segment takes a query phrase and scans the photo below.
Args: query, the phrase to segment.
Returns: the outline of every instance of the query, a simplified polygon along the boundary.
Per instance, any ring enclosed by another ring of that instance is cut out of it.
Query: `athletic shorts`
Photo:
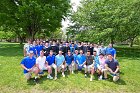
[[[93,66],[94,67],[93,65],[92,65],[84,65],[84,67],[86,70],[87,68],[89,72]]]

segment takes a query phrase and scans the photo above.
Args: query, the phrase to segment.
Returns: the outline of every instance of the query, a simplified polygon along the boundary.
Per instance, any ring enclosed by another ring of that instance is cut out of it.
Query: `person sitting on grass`
[[[69,50],[65,58],[66,62],[66,66],[68,66],[70,73],[72,73],[73,75],[74,71],[74,65],[75,67],[74,62],[74,56],[72,55],[70,50]]]
[[[44,56],[44,51],[42,50],[40,51],[40,55],[36,60],[36,65],[38,68],[40,73],[41,73],[45,70],[48,70],[48,74],[47,77],[48,79],[52,79],[54,78],[50,75],[52,72],[52,71],[51,67],[47,64],[46,60],[46,56]]]
[[[32,56],[34,55],[33,52],[34,51],[29,51],[29,56],[26,57],[22,59],[21,63],[20,63],[22,68],[24,69],[24,73],[25,77],[27,80],[28,82],[31,78],[33,72],[35,75],[35,79],[34,80],[37,84],[38,82],[38,76],[39,70],[36,66],[35,68],[36,60],[36,58]]]
[[[86,74],[88,70],[89,73],[91,73],[90,77],[90,81],[94,80],[93,79],[94,69],[94,64],[92,55],[90,55],[90,50],[88,50],[87,53],[86,60],[86,64],[84,65],[85,71],[85,78],[88,76]]]
[[[77,57],[76,61],[78,65],[78,70],[82,70],[82,67],[83,69],[86,62],[86,57],[83,53],[83,50],[80,50],[80,53]],[[86,77],[86,74],[85,75]]]
[[[94,66],[96,73],[97,71],[98,76],[98,80],[102,80],[102,75],[100,65],[99,60],[99,56],[98,56],[96,51],[94,51],[93,54],[94,62],[95,62]]]
[[[53,50],[50,50],[50,54],[47,56],[46,60],[49,66],[55,69],[55,75],[54,80],[58,79],[57,78],[57,67],[55,63],[55,55],[53,54]]]
[[[61,69],[62,71],[62,76],[65,77],[65,76],[64,72],[66,67],[65,63],[65,59],[63,55],[62,56],[62,52],[63,51],[59,50],[59,54],[55,56],[55,64],[56,62],[58,72],[60,72]]]
[[[115,83],[118,79],[119,81],[120,76],[119,78],[119,67],[120,69],[118,61],[115,59],[113,58],[115,57],[110,54],[107,55],[107,60],[105,62],[105,68],[108,70],[103,72],[105,73],[105,77],[107,80],[107,72],[109,72],[113,78],[113,80]]]

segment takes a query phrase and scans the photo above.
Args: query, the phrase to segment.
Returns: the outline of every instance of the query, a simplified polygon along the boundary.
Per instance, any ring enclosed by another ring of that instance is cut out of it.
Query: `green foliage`
[[[107,41],[113,43],[113,42],[124,41],[133,38],[138,37],[136,36],[140,35],[140,28],[139,24],[140,20],[139,14],[140,16],[140,1],[138,0],[82,0],[81,5],[78,9],[78,11],[73,13],[71,20],[74,24],[74,25],[69,28],[72,29],[78,32],[77,39],[86,41],[99,42],[105,42]]]
[[[6,27],[8,27],[12,29],[21,37],[22,37],[20,33],[25,34],[27,38],[28,37],[34,39],[35,34],[40,32],[47,33],[49,32],[47,31],[52,31],[52,32],[56,31],[56,29],[61,27],[61,20],[66,18],[65,17],[68,15],[70,6],[70,1],[68,0],[1,0],[0,2],[1,6],[0,13],[0,25],[2,26],[6,25]]]
[[[5,39],[9,41],[11,39],[13,39],[17,37],[16,33],[12,31],[8,30],[7,32],[7,29],[2,28],[4,27],[0,27],[0,39]]]

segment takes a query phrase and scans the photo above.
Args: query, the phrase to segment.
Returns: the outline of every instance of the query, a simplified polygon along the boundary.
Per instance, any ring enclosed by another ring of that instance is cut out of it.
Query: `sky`
[[[78,5],[80,4],[80,0],[71,0],[73,10],[76,12],[77,10]],[[70,21],[67,19],[64,21],[62,21],[62,30],[65,31],[65,30],[68,26],[69,23],[70,25]]]

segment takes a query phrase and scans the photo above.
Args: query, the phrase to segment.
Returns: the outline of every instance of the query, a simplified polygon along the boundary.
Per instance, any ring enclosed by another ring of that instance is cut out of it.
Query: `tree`
[[[138,23],[140,22],[138,15],[140,15],[140,13],[138,12],[140,8],[139,7],[139,0],[98,0],[84,0],[81,2],[81,6],[79,7],[77,12],[74,12],[71,18],[72,21],[74,25],[74,26],[69,27],[72,29],[75,29],[75,31],[79,32],[77,36],[77,39],[84,41],[99,42],[110,42],[113,44],[114,42],[123,41],[133,38],[132,39],[131,41],[133,41],[136,36],[136,32],[138,37],[140,31],[139,29],[140,27]],[[134,28],[136,29],[133,29]]]
[[[0,3],[1,4],[0,11],[0,21],[1,19],[0,25],[3,26],[8,27],[14,30],[18,36],[22,38],[21,33],[32,39],[34,39],[34,38],[37,32],[38,33],[44,31],[44,33],[48,33],[48,31],[51,32],[56,31],[56,29],[61,27],[61,20],[66,18],[65,17],[68,15],[70,6],[70,1],[68,0],[1,0]]]

